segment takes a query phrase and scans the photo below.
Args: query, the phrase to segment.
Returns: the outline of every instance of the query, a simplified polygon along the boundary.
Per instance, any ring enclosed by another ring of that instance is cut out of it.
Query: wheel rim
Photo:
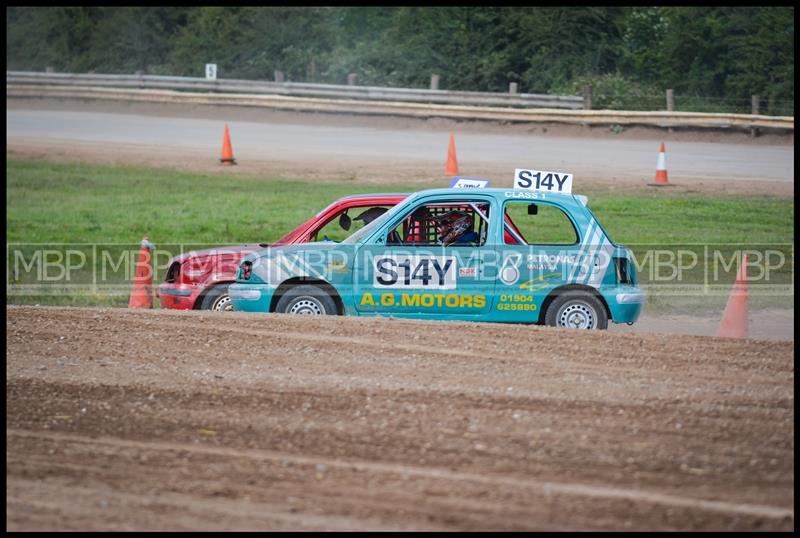
[[[233,311],[233,305],[231,299],[229,295],[224,295],[219,297],[212,307],[212,310],[219,311]]]
[[[581,329],[592,329],[596,327],[597,323],[597,316],[595,310],[587,304],[583,302],[570,302],[561,309],[558,316],[558,326],[563,327]]]
[[[303,296],[297,299],[291,304],[288,310],[288,314],[305,315],[321,315],[325,314],[325,309],[321,302],[312,297]]]

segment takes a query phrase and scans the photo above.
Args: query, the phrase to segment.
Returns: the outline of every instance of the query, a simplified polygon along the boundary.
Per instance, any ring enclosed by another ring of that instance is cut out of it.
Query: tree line
[[[432,73],[440,75],[440,89],[508,92],[509,82],[516,82],[521,93],[579,94],[585,84],[593,84],[595,102],[600,106],[637,96],[652,97],[671,87],[677,95],[748,101],[753,94],[761,95],[769,108],[790,103],[793,115],[794,69],[794,7],[781,7],[475,7],[159,7],[7,7],[7,70],[53,70],[62,72],[135,73],[203,77],[206,63],[217,63],[219,78],[272,80],[277,69],[290,81],[344,84],[349,73],[356,73],[360,85],[428,88]]]

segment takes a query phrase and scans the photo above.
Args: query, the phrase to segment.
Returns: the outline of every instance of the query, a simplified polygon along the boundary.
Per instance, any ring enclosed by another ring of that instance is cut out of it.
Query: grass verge
[[[201,174],[162,169],[20,160],[7,160],[7,244],[65,244],[82,245],[99,244],[135,247],[145,234],[156,244],[217,245],[274,241],[340,196],[361,192],[410,192],[417,188],[409,184],[355,184],[351,182],[331,182],[317,183],[259,176],[228,176],[221,174]],[[793,283],[793,199],[764,196],[718,196],[653,191],[630,194],[587,190],[591,208],[614,241],[632,247],[639,260],[646,257],[648,249],[663,247],[697,249],[709,245],[724,246],[729,253],[737,249],[773,245],[791,261],[775,272],[781,283]],[[16,284],[11,275],[7,279],[7,299],[8,303],[116,306],[127,305],[127,296],[99,291],[94,294],[42,296],[8,294],[9,283]],[[722,309],[727,296],[718,294],[713,296],[660,296],[649,299],[648,309],[680,312]],[[774,296],[753,294],[750,303],[755,307],[793,307],[793,295]],[[695,272],[687,272],[690,283],[696,283],[713,268],[724,269],[730,258],[701,260]],[[654,283],[660,276],[644,269],[640,275],[643,283]],[[736,269],[735,265],[723,271],[730,284]],[[12,274],[12,257],[7,252],[7,275]],[[75,275],[75,282],[87,282],[89,275]]]

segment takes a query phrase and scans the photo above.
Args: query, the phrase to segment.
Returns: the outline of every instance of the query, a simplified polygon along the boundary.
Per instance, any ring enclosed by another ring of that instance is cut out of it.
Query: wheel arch
[[[233,284],[236,281],[232,280],[230,281],[217,281],[211,282],[206,286],[203,289],[199,295],[196,298],[192,308],[194,310],[202,310],[202,305],[207,295],[214,289],[220,286]]]
[[[562,293],[568,291],[581,291],[590,294],[599,300],[605,310],[608,320],[612,320],[612,315],[609,307],[605,299],[596,288],[581,284],[566,284],[553,289],[544,300],[542,304],[537,325],[544,325],[547,310],[552,302]]]
[[[344,315],[344,304],[338,292],[331,284],[324,280],[304,277],[293,277],[280,284],[273,294],[269,308],[269,312],[275,312],[276,307],[278,302],[284,293],[293,287],[299,285],[313,285],[321,288],[331,297],[336,305],[337,310],[336,315]]]

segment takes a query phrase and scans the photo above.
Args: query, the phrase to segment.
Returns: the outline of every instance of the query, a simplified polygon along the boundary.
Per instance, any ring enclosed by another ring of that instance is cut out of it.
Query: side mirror
[[[350,229],[352,221],[351,220],[346,211],[340,215],[339,220],[339,224],[342,229],[346,230],[346,231]]]
[[[536,204],[532,203],[528,205],[527,210],[528,215],[537,215],[538,213],[538,207]]]

